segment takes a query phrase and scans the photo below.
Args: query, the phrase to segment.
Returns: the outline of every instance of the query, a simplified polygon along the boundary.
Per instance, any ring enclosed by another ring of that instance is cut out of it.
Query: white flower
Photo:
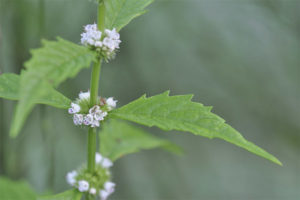
[[[107,168],[111,168],[109,167],[113,166],[113,163],[110,159],[106,158],[103,158],[102,162],[101,163],[102,167]]]
[[[103,158],[101,154],[97,152],[95,156],[95,160],[96,164],[100,164]]]
[[[100,122],[97,120],[93,120],[91,124],[91,127],[95,128],[93,127],[99,127],[100,126]]]
[[[104,119],[104,118],[107,114],[107,112],[104,112],[100,110],[98,111],[96,111],[93,116],[94,116],[95,119],[99,121],[105,120]]]
[[[79,182],[78,180],[78,189],[80,192],[84,192],[88,191],[89,187],[89,183],[88,182],[84,180],[80,180]]]
[[[120,35],[119,34],[114,27],[112,30],[106,29],[105,30],[106,35],[110,38],[114,40],[119,40],[120,39]]]
[[[110,194],[111,195],[115,190],[115,183],[109,181],[104,184],[104,189],[99,191],[101,192],[99,193],[101,200],[106,200]]]
[[[97,25],[95,24],[89,24],[84,27],[85,32],[81,34],[81,43],[84,45],[88,45],[95,46],[95,45],[97,41],[100,41],[102,34],[102,32],[97,29]]]
[[[67,172],[66,179],[67,183],[71,185],[72,186],[74,186],[76,182],[76,176],[79,174],[75,171],[76,170],[72,171],[68,173]]]
[[[93,31],[97,30],[97,24],[93,23],[95,24],[89,24],[85,26],[84,25],[84,29],[86,32]]]
[[[110,49],[111,53],[116,47],[114,40],[108,37],[105,37],[103,41],[103,45],[107,47],[109,51]]]
[[[107,114],[107,112],[103,112],[98,105],[96,105],[90,109],[89,112],[92,116],[93,114],[94,119],[99,122],[99,121],[104,120],[104,118]],[[97,124],[96,121],[95,124]]]
[[[85,99],[89,99],[90,97],[90,92],[89,91],[87,92],[80,92],[79,95],[79,99],[81,100]]]
[[[108,106],[109,110],[111,110],[116,107],[117,100],[114,100],[113,97],[109,97],[106,101],[106,103]]]
[[[89,113],[92,114],[94,114],[96,112],[101,111],[99,106],[97,105],[93,106],[93,107],[89,109]]]
[[[81,114],[74,114],[73,119],[74,124],[77,125],[82,125],[83,121],[83,115]]]
[[[90,194],[95,195],[97,192],[95,188],[91,188],[89,191]]]
[[[81,108],[80,107],[78,104],[72,103],[71,104],[71,108],[68,109],[69,114],[74,114],[79,112]]]
[[[93,115],[89,114],[87,114],[84,118],[83,123],[86,125],[91,125],[93,123],[94,119],[93,120]]]
[[[114,192],[115,190],[115,188],[116,184],[112,182],[108,181],[106,183],[105,181],[104,188],[109,194],[110,194]]]
[[[106,200],[110,194],[105,190],[100,190],[99,197],[100,195],[101,200]]]

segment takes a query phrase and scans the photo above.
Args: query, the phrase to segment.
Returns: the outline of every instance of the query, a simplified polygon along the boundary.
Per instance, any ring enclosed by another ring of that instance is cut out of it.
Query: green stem
[[[103,32],[105,27],[105,0],[104,0],[99,4],[98,9],[98,29]]]
[[[91,107],[96,104],[97,104],[98,92],[99,79],[100,75],[101,67],[101,59],[99,62],[95,63],[94,64],[92,71],[91,77],[90,96],[90,105]],[[97,134],[96,133],[96,128],[89,128],[88,135],[88,170],[91,172],[93,172],[95,168],[95,159]]]
[[[99,82],[101,67],[102,58],[100,58],[99,61],[94,63],[91,76],[90,89],[90,105],[91,107],[97,104],[98,94]],[[95,168],[95,157],[97,145],[97,132],[96,128],[89,128],[88,133],[88,162],[87,167],[88,165],[88,171],[93,172]],[[102,31],[104,30],[105,20],[105,9],[104,0],[98,7],[98,29]]]

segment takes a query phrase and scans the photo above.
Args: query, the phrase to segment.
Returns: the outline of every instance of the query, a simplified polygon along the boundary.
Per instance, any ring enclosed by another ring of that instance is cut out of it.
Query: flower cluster
[[[99,127],[100,125],[100,121],[103,121],[106,116],[107,116],[108,112],[115,108],[116,106],[117,101],[112,98],[114,97],[110,97],[106,99],[104,98],[99,98],[97,104],[95,105],[90,106],[90,92],[81,92],[78,99],[76,99],[76,101],[71,103],[71,107],[68,110],[69,114],[73,114],[73,121],[75,125],[82,125],[94,127]]]
[[[119,33],[117,32],[115,28],[111,30],[107,29],[106,28],[104,32],[102,32],[97,28],[97,24],[89,24],[84,27],[84,31],[81,35],[81,43],[86,46],[93,50],[95,50],[107,61],[115,56],[116,49],[119,49],[119,45],[121,42]]]
[[[68,183],[69,184],[74,187],[78,189],[78,191],[85,193],[88,195],[93,196],[99,196],[101,200],[105,200],[114,192],[115,188],[115,183],[111,182],[110,179],[110,174],[109,169],[113,164],[109,159],[104,157],[100,154],[96,152],[95,162],[96,160],[96,165],[95,172],[91,173],[85,168],[82,168],[76,171],[75,170],[70,172],[66,175],[66,179]]]

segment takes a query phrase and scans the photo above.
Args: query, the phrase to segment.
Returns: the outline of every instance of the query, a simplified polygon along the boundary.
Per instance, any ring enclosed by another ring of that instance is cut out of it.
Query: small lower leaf
[[[116,120],[112,120],[104,125],[103,129],[100,133],[100,151],[104,156],[109,158],[114,161],[123,156],[128,154],[137,152],[143,149],[151,149],[155,148],[160,147],[172,153],[181,154],[182,152],[181,148],[167,140],[156,137],[146,132],[142,129],[134,126],[130,124]]]

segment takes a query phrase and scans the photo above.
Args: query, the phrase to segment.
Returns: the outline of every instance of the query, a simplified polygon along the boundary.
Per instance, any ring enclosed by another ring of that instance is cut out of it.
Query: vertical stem
[[[101,60],[98,62],[94,63],[91,76],[90,97],[90,106],[92,106],[96,104],[97,103],[99,79],[100,75],[101,67]],[[95,159],[97,134],[96,133],[96,128],[91,128],[90,126],[88,133],[88,170],[91,172],[93,172],[95,167]]]
[[[99,4],[98,9],[98,29],[103,32],[104,31],[105,23],[105,0],[104,0]]]
[[[90,106],[96,105],[98,96],[99,80],[101,68],[101,64],[102,60],[100,57],[99,61],[94,63],[91,76],[90,89]],[[88,133],[88,171],[93,172],[95,168],[95,157],[97,145],[97,132],[96,128],[89,128]],[[104,0],[99,4],[98,9],[98,29],[102,31],[103,32],[104,31],[105,23],[105,9]]]

